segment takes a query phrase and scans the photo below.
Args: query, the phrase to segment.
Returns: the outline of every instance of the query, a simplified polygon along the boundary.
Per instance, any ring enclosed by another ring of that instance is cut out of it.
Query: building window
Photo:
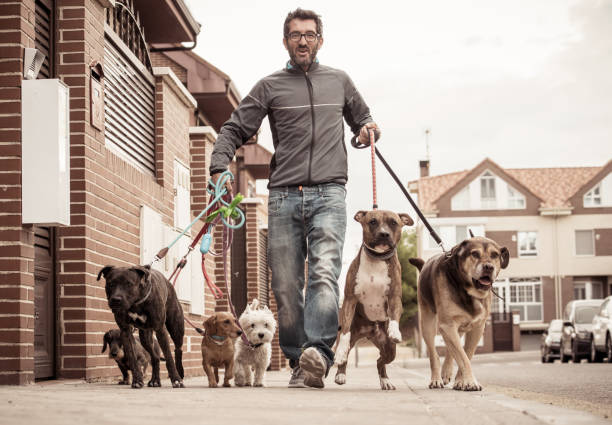
[[[525,197],[520,193],[509,186],[507,186],[508,192],[508,209],[521,209],[525,208]]]
[[[519,310],[521,321],[542,321],[542,309],[541,286],[541,280],[538,278],[510,278],[509,283],[510,295],[509,310]]]
[[[603,298],[603,290],[602,283],[597,281],[578,281],[574,282],[574,300],[595,299],[599,299]]]
[[[518,253],[519,257],[530,257],[537,256],[537,232],[518,232]]]
[[[495,176],[491,173],[487,171],[482,175],[480,179],[481,189],[481,209],[492,209],[496,208]]]
[[[601,183],[596,186],[590,191],[584,195],[584,207],[597,207],[602,205],[601,190]]]
[[[462,242],[464,240],[469,238],[469,230],[472,230],[474,236],[484,236],[484,225],[433,225],[432,227],[441,238],[445,248],[450,249],[455,245]],[[426,249],[435,249],[439,248],[435,241],[428,232],[426,228],[423,228],[423,234],[428,241],[426,246],[423,247]]]
[[[575,251],[576,255],[583,256],[590,256],[594,255],[594,243],[593,230],[575,230]]]

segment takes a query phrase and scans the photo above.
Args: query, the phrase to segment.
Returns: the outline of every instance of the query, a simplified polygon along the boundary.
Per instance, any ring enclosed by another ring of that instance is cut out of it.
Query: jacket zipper
[[[310,145],[309,159],[308,176],[307,185],[311,186],[311,169],[312,159],[315,141],[315,116],[313,100],[313,89],[312,84],[308,76],[308,72],[304,72],[309,94],[311,113],[312,128],[311,147]]]

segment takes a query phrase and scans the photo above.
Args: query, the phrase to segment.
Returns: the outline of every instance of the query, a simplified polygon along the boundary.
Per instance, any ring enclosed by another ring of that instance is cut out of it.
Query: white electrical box
[[[70,225],[70,154],[69,137],[70,133],[69,120],[69,87],[58,79],[22,80],[22,222],[49,226]]]

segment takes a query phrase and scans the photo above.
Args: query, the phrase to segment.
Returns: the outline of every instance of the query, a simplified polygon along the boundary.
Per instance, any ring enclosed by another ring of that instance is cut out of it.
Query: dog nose
[[[110,299],[110,304],[113,305],[121,305],[122,301],[122,298],[119,296],[115,296]]]
[[[261,340],[264,336],[264,333],[259,333],[258,335]]]
[[[378,234],[380,238],[388,238],[390,236],[388,232],[386,232],[382,231],[384,232],[379,232],[379,234]]]
[[[493,265],[489,263],[485,263],[483,266],[484,271],[489,272],[493,272],[494,268],[494,266]]]
[[[241,336],[243,332],[239,330],[237,332],[238,337],[239,336]]]

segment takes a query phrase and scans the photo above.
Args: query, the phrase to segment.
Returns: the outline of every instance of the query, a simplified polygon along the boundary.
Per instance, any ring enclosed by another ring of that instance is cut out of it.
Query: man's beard
[[[318,45],[315,44],[312,48],[308,47],[309,53],[308,57],[299,60],[296,54],[299,48],[298,46],[296,49],[290,51],[290,58],[293,63],[298,66],[305,67],[309,68],[310,66],[315,60],[318,50]]]

